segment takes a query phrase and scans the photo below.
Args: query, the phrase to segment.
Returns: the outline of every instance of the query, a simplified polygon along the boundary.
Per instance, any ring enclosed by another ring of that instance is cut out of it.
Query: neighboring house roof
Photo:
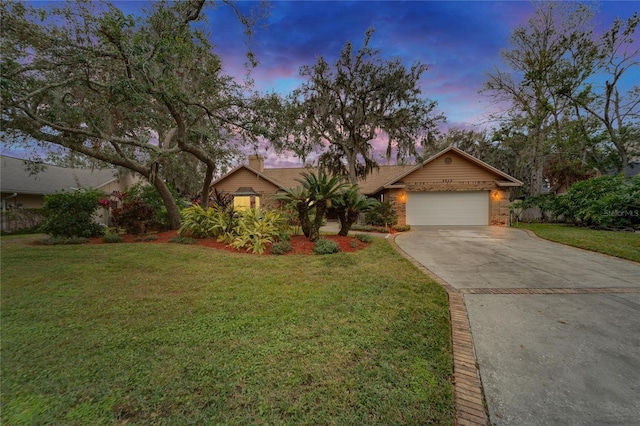
[[[32,194],[36,195],[51,194],[63,190],[69,190],[73,188],[100,188],[117,179],[118,169],[82,169],[68,168],[52,165],[45,165],[43,170],[33,175],[24,167],[30,161],[1,155],[0,182],[1,192],[7,193]]]

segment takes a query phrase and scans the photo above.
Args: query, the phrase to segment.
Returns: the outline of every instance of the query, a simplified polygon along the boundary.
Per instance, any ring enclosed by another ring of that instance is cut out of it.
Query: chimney
[[[249,158],[249,167],[256,170],[261,173],[264,172],[264,157],[257,155],[251,155],[247,158]]]

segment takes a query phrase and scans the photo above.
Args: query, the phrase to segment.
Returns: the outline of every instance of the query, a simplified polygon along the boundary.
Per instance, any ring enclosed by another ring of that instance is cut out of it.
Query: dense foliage
[[[627,18],[617,17],[604,32],[594,32],[596,8],[591,2],[536,2],[535,14],[512,31],[508,47],[501,51],[504,66],[488,72],[483,91],[502,106],[493,117],[501,126],[492,136],[456,131],[450,135],[453,143],[467,146],[466,151],[511,174],[525,183],[524,192],[528,195],[541,195],[545,183],[568,186],[577,181],[612,172],[623,172],[640,152],[640,90],[636,76],[640,51],[636,31],[640,21],[639,13]]]
[[[156,211],[153,207],[147,204],[143,200],[137,199],[125,202],[122,207],[113,209],[112,214],[114,224],[119,228],[125,229],[127,233],[135,235],[145,233],[148,229],[153,228],[153,220]]]
[[[166,207],[162,198],[154,186],[146,184],[138,184],[131,186],[123,198],[125,204],[135,201],[140,201],[153,210],[153,216],[149,219],[152,227],[161,230],[170,229],[170,219]],[[180,211],[187,207],[187,201],[178,194],[176,190],[169,186],[169,190],[177,207]]]
[[[182,210],[182,225],[178,232],[182,235],[189,235],[200,238],[211,237],[216,238],[231,230],[233,226],[234,215],[227,212],[219,207],[210,207],[206,209],[197,204]]]
[[[238,216],[235,225],[230,233],[225,234],[225,241],[237,249],[245,249],[255,254],[262,254],[269,244],[274,243],[281,235],[286,233],[288,229],[286,218],[276,211],[266,211],[262,209],[245,209],[238,212]]]
[[[561,216],[578,224],[603,228],[614,228],[640,226],[640,176],[632,179],[625,179],[621,176],[605,176],[575,183],[566,194],[556,197],[556,203],[552,206],[556,216]]]
[[[512,205],[512,209],[518,210],[533,207],[540,207],[545,219],[566,221],[577,225],[601,228],[635,228],[640,227],[640,176],[629,179],[619,176],[604,176],[575,183],[569,189],[566,194],[556,195],[551,194],[528,198]]]
[[[53,237],[69,238],[72,237],[82,237],[84,238],[98,236],[102,235],[104,231],[103,227],[93,221],[93,214],[99,206],[98,201],[102,195],[98,190],[85,189],[71,192],[59,192],[49,195],[45,195],[45,201],[43,208],[46,218],[42,226],[41,231]]]
[[[286,217],[277,211],[266,211],[262,209],[243,209],[229,214],[229,211],[218,206],[205,209],[198,205],[183,209],[183,223],[179,231],[181,235],[190,235],[203,238],[207,237],[216,238],[238,249],[245,249],[254,253],[262,254],[268,245],[280,240],[285,240],[289,228]]]
[[[420,81],[428,66],[418,62],[407,69],[399,58],[392,60],[383,60],[379,51],[371,46],[371,39],[375,30],[371,28],[366,31],[363,45],[357,51],[350,41],[346,43],[334,64],[329,64],[323,57],[319,57],[316,64],[301,67],[299,74],[307,80],[291,94],[291,110],[292,130],[275,147],[294,151],[303,158],[312,150],[320,148],[320,163],[334,175],[347,176],[350,183],[356,185],[358,178],[364,178],[378,166],[372,144],[382,131],[388,138],[386,154],[389,159],[394,149],[399,159],[418,155],[417,147],[425,143],[443,117],[435,112],[436,103],[423,97]]]
[[[365,222],[374,226],[394,226],[398,221],[398,217],[393,207],[389,201],[385,201],[379,203],[370,210],[366,212],[365,218]]]

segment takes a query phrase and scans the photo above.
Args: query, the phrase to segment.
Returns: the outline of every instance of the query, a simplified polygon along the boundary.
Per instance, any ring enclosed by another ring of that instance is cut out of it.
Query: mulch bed
[[[351,236],[323,235],[321,238],[334,241],[339,244],[340,252],[353,252],[367,247],[370,243],[365,243]],[[296,254],[309,255],[313,254],[314,243],[310,241],[303,235],[292,236],[289,242],[294,249],[285,255],[294,255]],[[168,243],[168,239],[178,236],[177,231],[167,231],[154,234],[151,234],[157,236],[157,240],[149,241],[137,241],[135,236],[127,234],[123,236],[123,243],[150,244],[163,243]],[[197,239],[195,245],[208,247],[236,253],[242,253],[251,254],[245,250],[239,251],[232,247],[226,245],[211,238],[206,238],[202,239]],[[90,244],[104,244],[102,237],[88,239]],[[271,248],[269,247],[265,250],[264,254],[271,255]],[[144,238],[144,236],[138,236],[138,240]],[[355,240],[357,244],[351,242]],[[353,243],[357,248],[352,245]]]

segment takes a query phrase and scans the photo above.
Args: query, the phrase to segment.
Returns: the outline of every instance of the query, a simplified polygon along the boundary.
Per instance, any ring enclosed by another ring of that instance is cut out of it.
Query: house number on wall
[[[442,182],[445,183],[451,183],[452,181],[452,179],[443,179]]]

